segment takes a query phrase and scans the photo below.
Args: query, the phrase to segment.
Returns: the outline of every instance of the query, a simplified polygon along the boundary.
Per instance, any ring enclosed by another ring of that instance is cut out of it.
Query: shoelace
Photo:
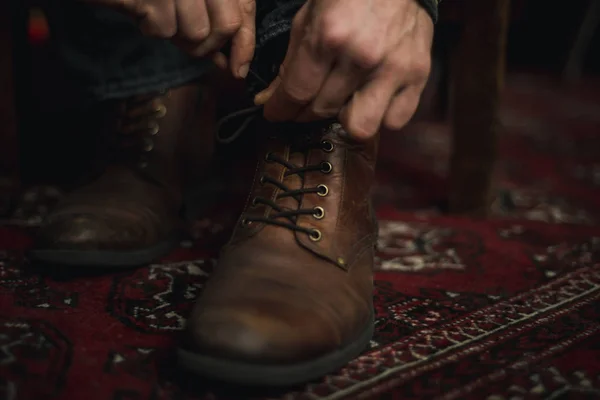
[[[216,139],[218,143],[225,144],[229,144],[233,142],[241,136],[252,122],[262,114],[262,106],[253,106],[251,107],[245,108],[231,113],[223,117],[217,122],[216,131]],[[246,117],[235,131],[230,136],[223,136],[224,129],[223,128],[225,124],[236,120],[243,117]]]
[[[225,144],[230,144],[240,137],[241,135],[256,118],[261,116],[263,107],[261,106],[251,106],[231,113],[222,118],[217,122],[216,131],[216,139],[218,143]],[[235,131],[229,136],[223,136],[224,129],[222,129],[225,124],[243,117],[246,117]],[[249,75],[252,75],[255,81],[262,85],[264,90],[270,85],[258,74],[253,69],[249,69]]]
[[[257,196],[252,199],[252,206],[263,204],[271,207],[275,212],[266,216],[246,216],[241,222],[246,225],[256,222],[278,226],[307,234],[312,241],[320,241],[323,235],[318,229],[302,227],[297,224],[297,218],[302,215],[311,215],[316,219],[321,219],[325,217],[325,211],[323,207],[301,208],[294,210],[285,210],[274,201],[263,197]],[[292,196],[301,205],[303,195],[313,193],[323,197],[329,195],[329,188],[324,184],[320,184],[315,187],[295,189],[291,189],[278,180],[264,174],[260,179],[260,184],[272,184],[281,191],[276,198],[278,200]],[[286,167],[285,176],[298,175],[302,180],[306,172],[320,172],[324,174],[330,174],[333,170],[333,166],[328,161],[323,161],[318,164],[299,166],[293,164],[274,153],[268,153],[265,158],[266,162],[274,162]],[[319,149],[325,152],[333,151],[333,143],[323,140],[319,142],[310,142],[300,148],[296,148],[293,152],[301,152],[305,153],[313,149]],[[283,218],[290,222],[282,221]]]
[[[321,206],[307,209],[285,210],[275,201],[258,196],[252,199],[252,207],[261,204],[271,207],[275,212],[266,216],[256,216],[248,215],[242,219],[242,223],[247,226],[255,222],[278,226],[294,231],[306,233],[312,241],[318,241],[322,239],[322,233],[317,229],[307,228],[297,225],[297,218],[302,215],[311,215],[316,219],[321,219],[325,217],[325,210]],[[228,114],[217,122],[216,138],[219,143],[226,144],[232,143],[243,134],[251,123],[262,115],[262,106],[253,106]],[[280,192],[277,196],[277,200],[289,197],[293,197],[301,205],[303,195],[314,193],[322,197],[329,195],[329,190],[326,185],[320,184],[311,188],[291,189],[278,180],[267,175],[263,175],[260,179],[260,185],[270,184],[278,188]],[[274,153],[268,153],[265,158],[266,162],[275,162],[286,168],[284,176],[298,175],[302,180],[306,172],[320,172],[324,174],[332,173],[333,167],[328,161],[323,161],[318,164],[301,166],[293,164]],[[293,147],[291,152],[306,153],[311,150],[317,149],[327,152],[333,151],[334,145],[328,140],[313,141],[309,136],[303,145]],[[234,121],[240,118],[244,118],[242,122],[230,136],[223,136],[224,129],[222,129],[225,124]]]

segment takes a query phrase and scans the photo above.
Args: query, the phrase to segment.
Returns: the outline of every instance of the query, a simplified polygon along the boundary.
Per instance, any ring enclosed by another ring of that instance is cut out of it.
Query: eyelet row
[[[322,238],[322,232],[318,229],[313,229],[309,235],[309,239],[314,242],[319,242]],[[313,217],[318,220],[325,218],[325,211],[323,207],[318,206],[314,208]],[[330,141],[324,140],[321,143],[323,152],[331,153],[334,149],[334,145]],[[332,164],[324,160],[321,164],[321,172],[325,174],[332,172],[333,168]],[[316,187],[320,190],[317,193],[318,196],[323,197],[327,196],[329,192],[329,188],[324,184],[320,184]]]
[[[312,229],[308,235],[309,239],[314,242],[319,242],[322,238],[322,232],[318,229]],[[320,220],[325,217],[325,212],[324,207],[316,206],[312,215],[315,219]],[[327,185],[323,184],[319,184],[317,187],[317,196],[324,197],[329,194],[329,189]],[[321,172],[325,174],[331,173],[333,169],[332,163],[324,160],[321,164]],[[334,146],[330,141],[324,140],[321,143],[323,151],[328,153],[334,151]],[[272,153],[268,152],[264,157],[265,162],[272,162]],[[252,222],[242,218],[241,224],[248,227]],[[259,182],[261,185],[265,183],[265,177],[261,175]],[[251,203],[252,207],[257,205],[256,198],[253,198]]]
[[[155,144],[153,138],[159,133],[160,129],[159,125],[157,121],[150,121],[148,125],[148,131],[149,137],[143,138],[143,142],[142,149],[144,153],[149,153],[154,150]],[[160,119],[164,118],[167,113],[167,107],[163,104],[158,104],[153,111],[153,118]],[[147,159],[143,158],[138,162],[138,166],[140,169],[144,169],[148,167],[148,163]]]

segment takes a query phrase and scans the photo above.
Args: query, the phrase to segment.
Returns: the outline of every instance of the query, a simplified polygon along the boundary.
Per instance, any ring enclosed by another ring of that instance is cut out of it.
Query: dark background
[[[27,38],[26,20],[29,10],[23,3],[15,4],[13,21],[23,21],[15,24],[15,62],[17,105],[19,124],[21,180],[24,186],[41,183],[57,183],[67,186],[79,180],[81,171],[80,165],[85,165],[93,148],[93,141],[89,138],[94,137],[98,108],[78,108],[68,76],[64,72],[52,46],[52,40],[39,44],[32,44]],[[579,26],[583,20],[589,2],[598,0],[572,0],[568,2],[533,0],[514,0],[508,42],[507,62],[509,71],[533,71],[554,76],[559,84],[561,73]],[[444,0],[441,5],[441,18],[437,27],[435,51],[439,62],[436,66],[446,78],[449,74],[450,56],[460,36],[460,0]],[[600,70],[600,29],[597,29],[585,59],[584,72],[589,75],[598,75]],[[438,91],[440,96],[445,96],[448,79],[442,79]],[[31,5],[43,8],[43,2]]]

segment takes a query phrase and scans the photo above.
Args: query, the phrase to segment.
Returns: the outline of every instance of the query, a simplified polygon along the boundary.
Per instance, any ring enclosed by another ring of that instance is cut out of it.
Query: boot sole
[[[29,257],[34,260],[50,264],[69,266],[93,267],[98,268],[133,267],[151,263],[166,255],[179,244],[179,235],[174,235],[166,239],[151,247],[127,251],[81,250],[41,249],[33,249],[29,251]]]
[[[372,317],[369,324],[356,340],[345,347],[334,351],[316,359],[295,364],[273,365],[262,365],[222,359],[204,356],[182,349],[178,349],[178,365],[191,372],[204,377],[227,383],[246,386],[255,386],[274,387],[291,386],[308,382],[321,378],[330,373],[338,370],[357,357],[368,348],[374,332],[374,320]]]

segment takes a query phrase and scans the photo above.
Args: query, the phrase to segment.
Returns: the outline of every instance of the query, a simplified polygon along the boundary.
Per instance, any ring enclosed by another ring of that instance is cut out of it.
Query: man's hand
[[[354,138],[365,140],[373,136],[382,128],[397,130],[403,127],[415,112],[430,71],[433,22],[425,10],[414,0],[309,0],[298,12],[293,22],[288,52],[277,77],[267,89],[256,96],[256,104],[265,104],[265,117],[272,121],[307,121],[337,116],[344,127]]]
[[[235,77],[244,78],[247,74],[249,65],[253,56],[255,45],[255,17],[256,9],[255,0],[88,0],[88,1],[118,9],[134,17],[143,33],[150,36],[171,39],[185,51],[194,56],[214,56],[230,39],[232,43],[229,65]],[[217,59],[221,65],[224,58],[221,54]]]

